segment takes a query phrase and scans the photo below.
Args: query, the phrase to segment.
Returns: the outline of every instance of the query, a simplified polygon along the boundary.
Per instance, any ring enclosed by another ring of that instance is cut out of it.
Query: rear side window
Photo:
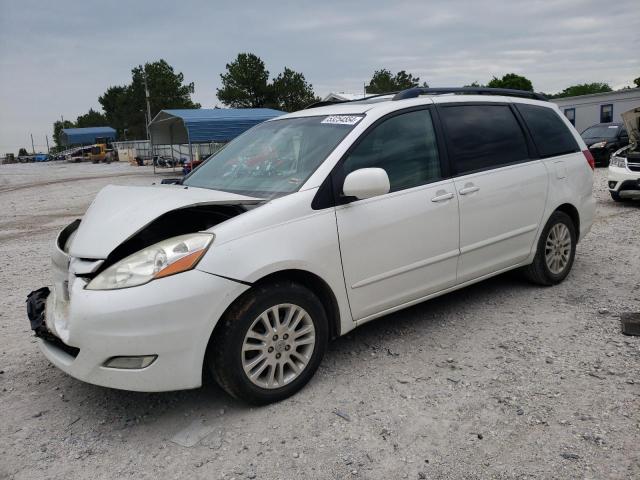
[[[431,116],[429,110],[420,110],[394,116],[384,121],[371,130],[353,150],[346,159],[343,165],[344,176],[357,169],[374,167],[384,169],[389,177],[391,192],[419,186],[440,179],[441,175],[437,143]]]
[[[529,156],[525,137],[520,126],[508,105],[455,105],[441,107],[440,116],[448,136],[448,148],[458,174],[494,168],[509,164],[528,160]]]
[[[516,107],[523,117],[528,127],[535,144],[541,157],[545,158],[579,151],[578,145],[565,123],[561,119],[554,110],[550,108],[524,104],[516,104]]]

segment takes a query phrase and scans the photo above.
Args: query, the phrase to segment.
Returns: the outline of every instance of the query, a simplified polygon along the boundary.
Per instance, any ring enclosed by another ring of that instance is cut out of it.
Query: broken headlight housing
[[[193,233],[170,238],[143,249],[115,263],[94,277],[85,288],[91,290],[108,290],[125,288],[142,285],[156,279],[193,269],[214,239],[214,235],[206,233]]]

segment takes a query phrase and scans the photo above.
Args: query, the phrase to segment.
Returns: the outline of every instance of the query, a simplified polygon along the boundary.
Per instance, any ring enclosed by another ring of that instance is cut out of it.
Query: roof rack
[[[396,92],[390,92],[372,95],[358,99],[348,100],[329,100],[316,102],[304,108],[308,109],[337,104],[364,102],[371,99],[390,95],[394,95],[391,99],[392,101],[415,98],[421,95],[458,94],[493,95],[527,98],[544,101],[548,101],[547,97],[539,93],[513,89],[481,87],[439,87],[435,88],[425,87],[415,87]]]
[[[529,98],[537,100],[548,101],[546,97],[539,93],[513,89],[478,87],[444,87],[438,88],[414,87],[399,92],[395,94],[392,100],[399,100],[415,98],[421,95],[440,94],[449,94],[447,93],[462,94],[495,95]]]
[[[304,107],[304,109],[308,109],[320,107],[324,106],[350,102],[350,100],[325,100],[321,101],[315,102],[314,103],[307,105],[309,106]]]
[[[364,102],[371,99],[385,96],[397,94],[403,92],[392,91],[394,92],[390,92],[379,94],[374,94],[361,98],[350,100],[324,100],[310,104],[304,109],[308,109],[331,105],[345,103],[349,103]]]

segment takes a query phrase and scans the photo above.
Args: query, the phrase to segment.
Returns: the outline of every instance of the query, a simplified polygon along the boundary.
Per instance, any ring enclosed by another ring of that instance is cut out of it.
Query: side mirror
[[[344,180],[343,189],[344,196],[351,196],[360,199],[366,199],[385,194],[390,191],[390,184],[388,176],[385,170],[381,168],[362,168],[349,173]]]

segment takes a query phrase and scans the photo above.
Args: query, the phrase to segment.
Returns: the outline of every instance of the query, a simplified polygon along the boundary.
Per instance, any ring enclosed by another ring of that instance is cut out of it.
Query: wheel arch
[[[317,275],[308,271],[299,269],[287,269],[274,272],[267,275],[254,282],[252,286],[253,287],[267,283],[286,280],[295,282],[307,288],[317,295],[325,310],[329,323],[329,338],[333,339],[341,335],[339,303],[333,291],[327,282]],[[248,292],[252,291],[249,288]]]
[[[579,213],[576,207],[569,203],[565,203],[558,206],[554,211],[560,211],[568,215],[571,219],[574,225],[576,234],[579,238],[580,234],[580,218]]]
[[[243,297],[251,293],[255,288],[268,283],[274,283],[278,281],[292,281],[300,284],[316,294],[324,307],[329,323],[329,338],[333,339],[341,335],[341,317],[338,301],[333,291],[327,282],[317,275],[306,270],[298,269],[284,269],[267,274],[250,284],[250,288],[243,292],[229,304],[220,318],[224,317],[232,306]],[[216,331],[220,328],[221,322],[217,322],[211,334],[209,342],[215,337]]]

